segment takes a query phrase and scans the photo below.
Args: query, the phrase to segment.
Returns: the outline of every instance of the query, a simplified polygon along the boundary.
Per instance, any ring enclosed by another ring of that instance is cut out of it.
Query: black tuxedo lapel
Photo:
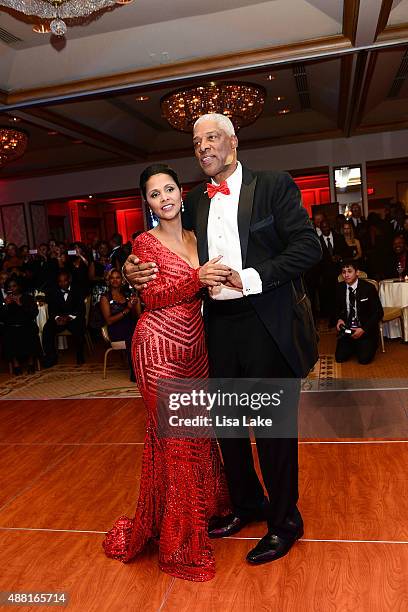
[[[242,266],[245,268],[249,235],[249,231],[254,201],[254,194],[257,178],[251,171],[244,167],[243,168],[243,175],[238,207],[238,229],[241,248]]]
[[[210,200],[203,186],[203,190],[198,201],[196,221],[196,227],[197,247],[200,263],[203,264],[208,261],[209,257],[208,250],[207,231],[207,227],[210,203]]]

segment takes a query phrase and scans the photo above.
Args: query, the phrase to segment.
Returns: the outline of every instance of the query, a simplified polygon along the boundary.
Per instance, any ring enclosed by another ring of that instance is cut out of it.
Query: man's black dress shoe
[[[208,532],[209,537],[213,539],[218,538],[227,537],[239,532],[248,522],[233,514],[230,514],[224,517],[214,517],[209,521]]]
[[[292,535],[283,537],[268,532],[259,542],[256,547],[249,552],[246,558],[249,563],[255,565],[270,562],[279,559],[287,554],[295,542],[303,536],[303,526],[300,526],[296,532]]]

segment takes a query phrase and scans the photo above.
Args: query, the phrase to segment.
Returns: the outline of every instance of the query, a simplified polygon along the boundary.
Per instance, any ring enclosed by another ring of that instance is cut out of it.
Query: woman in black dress
[[[136,295],[128,295],[123,284],[121,272],[113,268],[107,275],[107,281],[108,291],[101,298],[100,303],[102,314],[108,327],[108,333],[111,341],[125,341],[130,371],[130,380],[135,381],[135,377],[131,357],[131,343],[138,316],[140,313],[140,302]]]
[[[41,353],[41,349],[36,320],[38,313],[38,308],[35,299],[30,295],[23,292],[20,280],[15,278],[11,278],[6,281],[5,286],[6,296],[4,302],[1,306],[0,315],[2,326],[3,355],[6,360],[12,363],[14,374],[18,375],[22,373],[22,363],[27,362],[28,373],[32,373],[35,371],[34,360],[39,357]]]

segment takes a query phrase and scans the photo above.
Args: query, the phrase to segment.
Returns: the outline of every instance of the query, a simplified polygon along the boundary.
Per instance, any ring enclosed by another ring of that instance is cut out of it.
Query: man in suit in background
[[[43,347],[45,355],[44,360],[44,367],[51,367],[57,363],[57,352],[55,344],[55,339],[57,334],[65,330],[70,330],[75,344],[77,361],[79,365],[84,363],[85,312],[85,305],[83,296],[81,292],[71,284],[71,276],[68,272],[62,271],[57,275],[57,287],[49,291],[46,296],[46,300],[48,305],[48,319],[43,329]]]
[[[371,283],[358,277],[358,266],[354,260],[344,260],[341,272],[344,282],[338,283],[336,294],[337,320],[336,328],[339,333],[336,348],[336,361],[340,363],[348,360],[352,355],[356,354],[359,364],[369,364],[373,359],[378,346],[379,338],[379,323],[383,316],[383,309],[375,286]]]
[[[365,229],[366,221],[362,215],[361,208],[360,204],[356,202],[353,202],[350,207],[352,215],[349,219],[353,224],[354,234],[357,239],[360,235]]]
[[[338,274],[340,273],[342,259],[348,255],[349,248],[343,236],[331,229],[329,221],[325,218],[321,223],[320,228],[321,230],[320,241],[322,248],[322,258],[320,266],[320,289],[319,293],[320,301],[320,315],[324,317],[328,317],[328,326],[333,328],[336,324],[336,317],[335,293]]]
[[[231,121],[223,115],[211,114],[200,117],[194,126],[193,141],[196,158],[211,183],[201,184],[188,193],[185,202],[184,228],[195,230],[200,264],[218,255],[223,255],[223,262],[233,270],[222,286],[213,288],[204,308],[207,324],[210,376],[214,378],[295,378],[305,376],[317,360],[316,336],[309,303],[302,284],[302,274],[320,260],[321,252],[318,238],[301,203],[299,189],[288,174],[279,172],[254,172],[241,165],[237,158],[238,141]],[[249,522],[262,519],[268,522],[268,532],[247,556],[248,563],[259,564],[275,560],[286,554],[303,533],[303,521],[297,508],[298,494],[298,438],[257,438],[257,446],[263,481],[269,497],[269,503],[265,503],[264,492],[255,470],[249,436],[245,438],[219,438],[233,509],[233,514],[210,521],[209,534],[213,538],[233,535]],[[141,289],[149,279],[149,268],[154,270],[154,262],[141,264],[132,255],[124,269],[129,281]]]

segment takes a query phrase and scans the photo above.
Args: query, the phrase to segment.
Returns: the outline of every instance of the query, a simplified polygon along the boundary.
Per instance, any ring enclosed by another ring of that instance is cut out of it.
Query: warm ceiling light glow
[[[17,123],[21,121],[21,119],[17,117],[9,117],[9,122],[13,123]]]
[[[150,99],[149,96],[143,95],[141,95],[137,97],[136,96],[135,100],[140,102],[144,102]]]
[[[172,92],[163,97],[160,102],[162,114],[173,128],[185,132],[191,132],[194,123],[201,115],[209,113],[220,113],[230,118],[236,130],[251,124],[259,117],[263,110],[266,94],[265,89],[258,85],[242,82],[227,82],[213,85],[194,87],[190,87]]]
[[[269,81],[275,80],[276,78],[276,76],[271,74],[270,74],[265,78]]]
[[[91,199],[93,198],[93,195],[88,195],[88,198]]]
[[[48,24],[40,23],[41,24],[37,24],[32,27],[33,32],[40,34],[46,34],[51,32],[50,28]]]
[[[49,130],[48,133],[48,135],[53,136],[58,135],[58,131],[53,130]]]
[[[281,115],[285,115],[291,112],[289,108],[284,108],[286,109],[282,109],[278,111],[278,114]]]
[[[72,141],[74,144],[83,144],[83,140],[77,139]]]
[[[3,165],[22,156],[26,150],[28,143],[28,134],[24,131],[16,128],[0,126],[0,165]]]
[[[281,101],[285,100],[285,97],[283,96],[278,96],[274,97],[274,100],[278,102]]]

